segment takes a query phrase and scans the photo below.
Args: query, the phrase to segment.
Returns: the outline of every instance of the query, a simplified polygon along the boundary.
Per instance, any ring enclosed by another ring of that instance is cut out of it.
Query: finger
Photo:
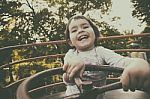
[[[72,71],[76,66],[77,65],[72,65],[71,67],[70,65],[67,71],[67,72],[69,75]]]
[[[67,71],[69,64],[68,63],[63,65],[63,70],[66,71]]]
[[[130,77],[130,82],[129,83],[130,87],[129,85],[130,90],[134,92],[136,87],[137,87],[137,82],[138,84],[137,79],[136,77]]]
[[[129,87],[129,81],[130,79],[129,74],[125,69],[124,72],[122,74],[121,78],[122,86],[124,91],[128,91]]]
[[[65,84],[70,83],[74,83],[74,81],[73,80],[69,80],[69,75],[68,77],[67,73],[64,73],[63,76],[63,80]]]
[[[72,79],[75,75],[78,76],[80,76],[76,74],[79,73],[80,73],[81,66],[78,65],[78,67],[76,64],[72,70],[69,75],[69,79]]]
[[[69,80],[67,74],[68,73],[64,73],[63,76],[63,80],[66,84]]]
[[[81,88],[82,82],[80,78],[79,77],[75,77],[75,80],[74,78],[76,85],[80,88]]]
[[[85,63],[80,72],[80,75],[79,75],[82,79],[83,74],[85,70]]]

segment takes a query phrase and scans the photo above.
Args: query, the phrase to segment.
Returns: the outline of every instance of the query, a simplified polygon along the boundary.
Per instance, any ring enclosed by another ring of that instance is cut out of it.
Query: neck
[[[95,46],[91,46],[93,47],[82,49],[77,49],[76,48],[77,52],[82,52],[89,51],[95,48]]]

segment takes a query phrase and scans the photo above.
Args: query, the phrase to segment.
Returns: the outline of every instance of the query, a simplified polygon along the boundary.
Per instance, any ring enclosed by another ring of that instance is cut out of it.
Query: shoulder
[[[106,52],[114,52],[114,51],[109,49],[102,46],[98,46],[97,48],[96,46],[96,50],[99,52],[105,53]]]
[[[77,51],[74,49],[69,49],[67,53],[66,54],[66,55],[73,54]]]
[[[72,49],[69,49],[67,53],[66,52],[65,57],[72,57],[74,54],[75,56],[76,50]]]
[[[102,47],[101,45],[100,47],[96,47],[98,48],[96,49],[98,53],[99,54],[104,58],[108,59],[113,58],[120,58],[124,57],[110,49]]]

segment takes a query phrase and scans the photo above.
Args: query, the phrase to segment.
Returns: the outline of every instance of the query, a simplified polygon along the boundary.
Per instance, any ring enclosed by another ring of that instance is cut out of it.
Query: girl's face
[[[91,49],[94,48],[94,42],[96,37],[95,36],[94,30],[93,29],[89,23],[86,19],[72,19],[72,20],[69,25],[70,40],[69,43],[70,45],[75,47],[78,51],[86,51]]]

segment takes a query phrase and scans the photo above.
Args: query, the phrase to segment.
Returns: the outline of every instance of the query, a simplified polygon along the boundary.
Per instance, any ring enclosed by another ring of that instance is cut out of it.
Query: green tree
[[[132,4],[133,2],[134,9],[132,14],[135,18],[136,17],[143,22],[146,22],[149,27],[150,25],[150,13],[149,15],[150,11],[150,0],[131,0]]]
[[[41,9],[36,9],[37,4],[41,1],[36,1],[34,0],[30,2],[26,0],[26,2],[22,2],[21,0],[11,0],[13,1],[7,0],[2,0],[0,3],[0,47],[2,47],[21,44],[34,43],[38,41],[41,42],[49,41],[54,40],[59,40],[64,39],[64,33],[66,21],[65,20],[78,13],[84,14],[86,11],[96,9],[100,9],[101,13],[105,13],[110,9],[111,5],[111,0],[99,0],[96,2],[92,0],[53,0],[44,0],[48,3],[49,8],[45,7]],[[43,55],[54,54],[59,53],[63,53],[66,51],[66,47],[62,45],[61,46],[55,45],[47,45],[49,46],[41,47],[34,47],[18,49],[22,52],[18,51],[19,55],[22,55],[21,59],[38,56]],[[11,62],[14,58],[12,54],[14,52],[13,49],[8,49],[10,50],[5,50],[0,52],[1,56],[1,60],[0,65]],[[25,9],[22,9],[23,5],[30,9],[29,11]],[[51,8],[51,7],[56,8],[56,11],[52,11],[48,9]]]
[[[22,0],[2,0],[0,3],[0,47],[15,45],[32,43],[49,41],[54,40],[61,40],[65,39],[64,34],[65,27],[66,23],[70,17],[76,14],[85,14],[87,11],[98,10],[103,14],[108,14],[111,9],[111,4],[112,6],[111,0],[57,0],[23,0],[26,2],[22,2]],[[20,48],[16,50],[12,49],[7,50],[3,51],[0,52],[1,55],[0,55],[3,61],[1,61],[0,65],[11,62],[12,60],[15,61],[32,57],[36,57],[39,56],[52,54],[65,53],[67,50],[66,45],[59,45],[55,45],[39,46],[35,46],[27,48]],[[100,22],[99,20],[91,18],[89,14],[89,18],[95,22],[99,29],[100,28],[101,28],[100,33],[101,31],[102,36],[122,35],[117,29],[105,22]],[[119,48],[123,48],[127,47],[125,42],[129,39],[117,39],[115,40],[111,40],[103,41],[102,40],[100,44],[106,47],[113,49]],[[56,60],[52,60],[48,59],[44,62],[46,63],[50,63]],[[44,6],[40,5],[42,1],[43,2],[49,6]],[[17,55],[22,57],[15,58],[15,51],[17,51]],[[115,16],[114,16],[113,20],[115,21],[119,17]],[[29,10],[25,9],[29,7]]]
[[[141,32],[144,33],[150,33],[150,0],[131,0],[132,4],[133,2],[134,9],[132,13],[133,16],[138,18],[138,19],[142,21],[140,22],[145,22],[147,25],[143,31]],[[149,44],[150,40],[150,37],[148,37],[150,36],[146,37],[140,39],[142,45],[141,46],[141,47],[146,48],[150,48],[150,42]],[[147,52],[148,61],[150,62],[150,52]]]
[[[36,5],[34,5],[27,0],[26,1],[26,3],[22,3],[21,1],[11,1],[3,0],[0,5],[1,10],[0,17],[1,21],[0,26],[1,24],[0,37],[1,37],[0,42],[0,46],[3,47],[7,46],[20,44],[33,43],[39,41],[41,42],[55,40],[59,40],[64,39],[65,21],[65,20],[69,18],[77,13],[82,13],[83,15],[86,11],[94,9],[99,9],[104,13],[108,11],[111,6],[111,0],[101,0],[96,2],[92,0],[86,0],[82,1],[78,0],[45,0],[48,4],[50,8],[52,7],[56,7],[56,11],[51,11],[46,7],[38,10],[36,9]],[[36,52],[34,50],[35,50],[39,51],[37,49],[41,50],[46,49],[43,51],[37,52],[40,56],[46,53],[49,54],[46,50],[50,48],[53,48],[54,53],[58,53],[59,52],[55,52],[60,50],[58,48],[64,49],[56,45],[52,47],[51,46],[47,47],[33,47],[28,49],[32,51],[32,55],[30,52],[30,56],[37,56]],[[26,11],[25,9],[21,9],[22,5],[26,5],[26,7],[30,8],[30,11]],[[34,0],[30,2],[34,2],[38,3],[40,1],[34,1]],[[64,52],[65,51],[61,51],[60,53]],[[25,54],[27,50],[26,49]]]

